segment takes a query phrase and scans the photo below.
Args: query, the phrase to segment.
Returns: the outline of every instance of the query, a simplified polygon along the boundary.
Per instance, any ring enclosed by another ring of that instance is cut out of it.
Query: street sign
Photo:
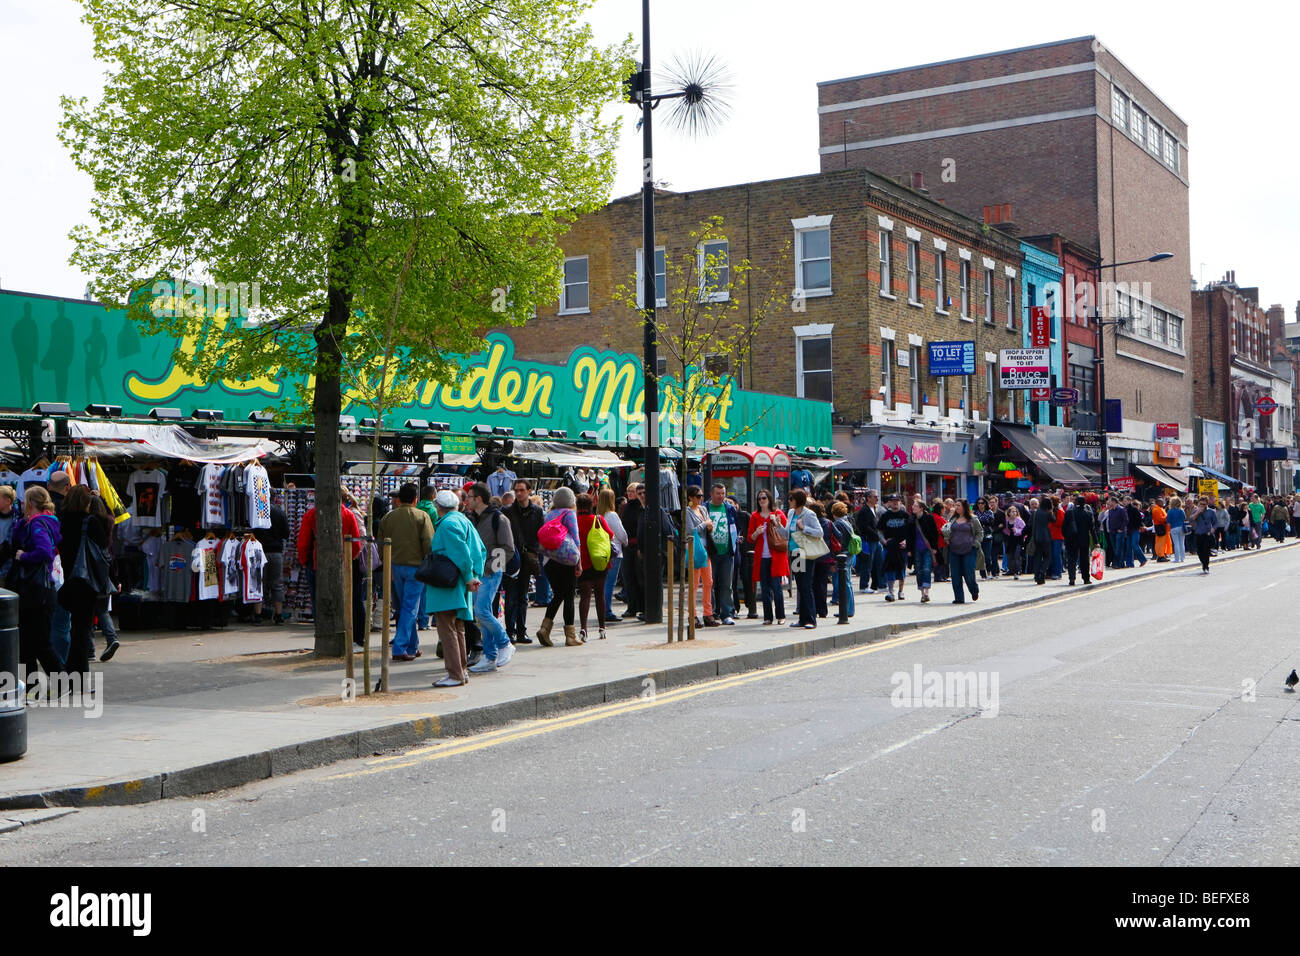
[[[1215,479],[1200,478],[1198,481],[1198,494],[1202,496],[1207,496],[1218,499],[1218,481]]]
[[[1049,351],[1047,348],[1003,349],[999,351],[1000,385],[1001,389],[1020,389],[1051,388]]]
[[[1269,396],[1266,395],[1257,400],[1254,407],[1263,415],[1270,415],[1276,412],[1278,408],[1278,403]]]
[[[1031,390],[1030,397],[1032,401],[1047,401],[1051,396],[1051,388],[1035,388]]]
[[[975,341],[944,341],[929,343],[929,371],[932,376],[958,376],[975,374]]]
[[[1031,310],[1030,339],[1032,348],[1048,348],[1050,344],[1050,315],[1047,308],[1040,306],[1033,306]]]
[[[1080,399],[1080,393],[1078,389],[1071,387],[1059,387],[1052,390],[1050,400],[1052,405],[1057,406],[1072,406],[1077,405]]]
[[[444,454],[476,454],[475,438],[467,436],[444,435],[441,439],[441,449]]]

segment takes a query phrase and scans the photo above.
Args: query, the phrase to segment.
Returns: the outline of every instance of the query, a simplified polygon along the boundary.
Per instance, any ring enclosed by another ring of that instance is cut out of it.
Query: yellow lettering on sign
[[[574,365],[573,384],[584,396],[578,415],[584,419],[591,418],[598,399],[600,403],[598,414],[602,420],[608,417],[613,409],[616,395],[620,393],[618,407],[620,417],[627,421],[633,404],[636,375],[636,367],[631,362],[620,364],[613,360],[606,360],[598,365],[594,356],[584,356]]]
[[[159,382],[147,381],[134,374],[127,376],[126,389],[134,398],[146,403],[167,401],[186,388],[201,390],[209,388],[209,382],[196,375],[185,371],[173,363],[164,379]],[[197,355],[211,336],[219,338],[227,326],[229,311],[224,309],[213,315],[210,327],[205,323],[195,323],[182,337],[174,353],[189,357]],[[272,396],[278,396],[283,386],[277,380],[281,369],[277,365],[247,379],[224,378],[219,381],[225,389],[236,394],[259,391]],[[188,308],[182,299],[175,299],[174,303]]]

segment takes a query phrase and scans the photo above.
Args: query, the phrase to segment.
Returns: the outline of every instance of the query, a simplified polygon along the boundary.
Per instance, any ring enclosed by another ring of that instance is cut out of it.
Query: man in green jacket
[[[434,614],[448,674],[434,683],[435,688],[463,686],[468,680],[465,622],[473,619],[473,594],[479,589],[487,555],[482,539],[469,519],[459,511],[460,501],[454,492],[443,489],[435,498],[437,517],[431,554],[446,556],[459,569],[459,577],[455,584],[447,588],[428,586],[428,608]]]

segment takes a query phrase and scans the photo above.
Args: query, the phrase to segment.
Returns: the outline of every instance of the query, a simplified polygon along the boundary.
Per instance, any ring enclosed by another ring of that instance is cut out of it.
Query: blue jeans
[[[713,584],[713,603],[716,617],[721,620],[733,617],[732,590],[732,581],[734,565],[734,555],[730,554],[724,556],[710,555],[709,559],[711,567]]]
[[[760,578],[761,596],[764,610],[763,621],[769,621],[783,619],[785,615],[784,604],[784,596],[778,579],[774,581],[771,570],[772,564],[772,558],[768,557],[762,559],[760,567]],[[775,618],[773,614],[773,604],[775,604]]]
[[[1133,568],[1135,561],[1140,562],[1140,566],[1145,566],[1146,559],[1140,545],[1140,532],[1128,531],[1129,541],[1129,553],[1126,567]]]
[[[612,615],[612,602],[614,589],[619,579],[619,572],[622,561],[622,555],[612,555],[607,569],[605,581],[605,607],[607,620]]]
[[[393,598],[398,608],[398,619],[394,637],[392,652],[394,656],[403,655],[414,655],[419,648],[416,617],[420,606],[420,597],[426,586],[415,578],[416,565],[392,565]]]
[[[976,552],[972,551],[963,555],[949,553],[949,561],[951,573],[951,578],[955,599],[959,602],[964,602],[965,596],[963,588],[963,580],[969,589],[973,599],[978,597],[979,591],[975,570],[977,561]]]
[[[1064,542],[1061,540],[1053,540],[1052,545],[1051,566],[1049,576],[1058,578],[1062,575],[1063,567],[1063,554]]]
[[[932,586],[933,552],[928,548],[917,552],[914,559],[916,579],[918,588],[928,588]]]
[[[1175,563],[1182,563],[1185,559],[1185,526],[1171,529],[1170,533],[1173,550],[1173,558]]]
[[[50,643],[54,656],[61,662],[67,662],[71,645],[71,615],[69,611],[58,604],[56,599],[51,622],[51,630]]]
[[[847,616],[853,616],[855,612],[855,603],[852,582],[855,563],[861,555],[847,555],[846,572],[846,579],[848,586],[844,589],[847,593],[845,599]],[[838,572],[832,569],[832,603],[838,604],[841,598],[840,591],[840,578]]]
[[[496,660],[499,651],[509,644],[509,638],[503,626],[492,611],[493,601],[503,577],[503,571],[485,572],[480,577],[481,584],[478,591],[474,593],[474,617],[482,636],[483,653],[490,660]]]
[[[418,628],[426,628],[430,626],[430,619],[431,615],[426,611],[426,590],[421,588],[419,592],[419,601],[416,616]]]
[[[986,532],[982,540],[981,545],[985,560],[985,573],[991,575],[996,576],[998,571],[994,558],[992,532]]]
[[[813,577],[813,572],[810,561],[805,566],[808,570],[794,572],[798,594],[799,624],[804,625],[809,624],[816,625],[817,617],[814,594]]]

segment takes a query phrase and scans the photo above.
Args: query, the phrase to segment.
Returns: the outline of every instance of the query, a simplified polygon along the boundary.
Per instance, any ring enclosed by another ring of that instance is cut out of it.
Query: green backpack
[[[593,522],[587,536],[586,545],[592,568],[597,571],[606,571],[610,562],[612,553],[611,538],[602,526],[600,518],[597,517]]]

